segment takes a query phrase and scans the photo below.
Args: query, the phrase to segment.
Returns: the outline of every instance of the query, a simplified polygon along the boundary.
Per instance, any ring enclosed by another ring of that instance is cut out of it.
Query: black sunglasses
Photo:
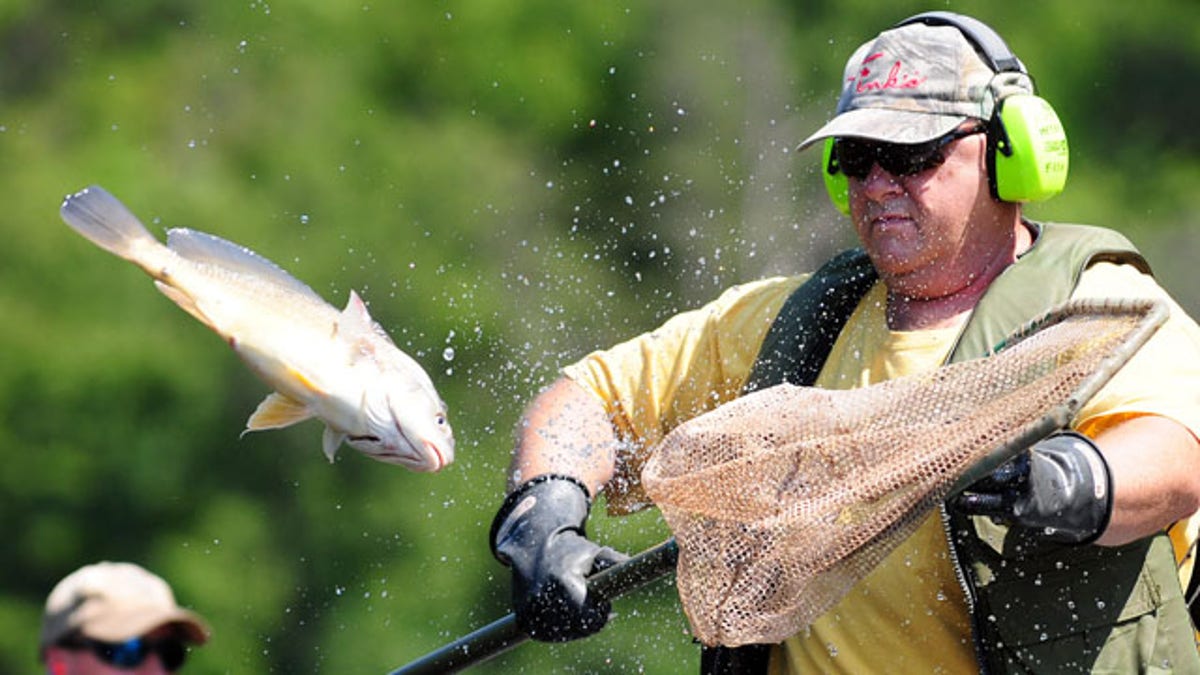
[[[967,129],[958,129],[931,141],[915,144],[903,144],[880,142],[846,137],[836,138],[828,169],[831,174],[840,172],[851,178],[864,179],[876,163],[887,172],[898,177],[914,175],[940,166],[945,162],[944,148],[953,141],[985,131],[981,126]]]
[[[89,648],[97,658],[107,664],[122,669],[133,669],[141,665],[152,653],[157,654],[164,668],[170,672],[180,669],[186,660],[187,649],[183,642],[177,639],[147,640],[140,637],[117,643],[112,643],[81,637],[77,637],[63,644],[64,648]]]

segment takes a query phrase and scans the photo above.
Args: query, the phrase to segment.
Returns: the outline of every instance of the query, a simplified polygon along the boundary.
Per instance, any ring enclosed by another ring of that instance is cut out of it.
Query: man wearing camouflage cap
[[[43,618],[39,649],[49,675],[159,674],[175,672],[183,666],[190,645],[203,645],[208,639],[211,630],[199,615],[178,605],[171,589],[164,580],[136,564],[124,562],[102,562],[82,567],[59,582],[48,597]]]
[[[513,570],[513,600],[519,625],[540,641],[576,640],[603,628],[610,605],[587,593],[584,577],[624,557],[587,539],[583,530],[593,498],[603,491],[611,514],[647,507],[639,472],[653,446],[672,428],[745,392],[783,382],[848,390],[932,370],[943,364],[981,357],[1017,328],[1067,300],[1083,298],[1154,298],[1170,308],[1168,321],[1062,432],[1041,440],[1014,461],[944,505],[824,616],[780,645],[705,650],[704,672],[839,673],[968,673],[1155,672],[1200,673],[1192,626],[1176,561],[1195,541],[1195,516],[1200,500],[1200,329],[1156,283],[1134,245],[1112,229],[1034,222],[1022,213],[1022,203],[1051,197],[1063,188],[1067,167],[1066,134],[1049,104],[1038,96],[1024,66],[991,29],[971,18],[938,11],[906,20],[859,47],[847,64],[835,116],[799,146],[824,145],[820,169],[833,202],[847,214],[861,244],[811,274],[761,280],[733,288],[705,307],[673,317],[660,328],[574,363],[530,404],[518,430],[507,496],[494,521],[491,544],[497,558]]]

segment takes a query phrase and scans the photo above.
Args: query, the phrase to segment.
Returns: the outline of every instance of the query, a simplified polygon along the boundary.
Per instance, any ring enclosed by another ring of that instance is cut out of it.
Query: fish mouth
[[[401,448],[377,457],[381,460],[396,464],[400,464],[413,471],[433,473],[439,471],[451,462],[434,443],[422,438],[414,440],[401,430],[401,436],[405,442]],[[425,452],[417,450],[423,447]]]
[[[429,456],[435,458],[436,462],[431,471],[435,472],[440,470],[450,463],[437,447],[437,446],[428,441],[423,441]]]
[[[347,437],[350,442],[369,440],[379,445],[375,448],[368,449],[360,446],[355,447],[375,460],[404,467],[417,472],[435,472],[441,470],[451,462],[434,443],[423,439],[416,442],[401,432],[401,443],[394,445],[381,443],[379,436],[369,435],[359,435]],[[417,449],[424,447],[424,452]]]

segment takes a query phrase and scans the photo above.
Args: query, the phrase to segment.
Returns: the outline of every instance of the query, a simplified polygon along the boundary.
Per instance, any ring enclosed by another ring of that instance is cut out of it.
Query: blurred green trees
[[[136,1],[118,3],[0,2],[0,168],[6,212],[0,249],[0,442],[5,456],[0,478],[0,672],[33,672],[41,603],[58,578],[99,558],[135,560],[164,575],[216,627],[212,643],[196,653],[188,673],[384,673],[507,613],[507,573],[489,557],[486,529],[501,498],[511,432],[522,405],[563,364],[710,298],[726,285],[770,274],[805,271],[849,241],[848,229],[823,196],[814,155],[793,153],[794,144],[829,115],[846,55],[885,25],[928,7],[917,2],[566,3],[547,0],[385,3]],[[318,423],[238,438],[246,417],[266,392],[221,341],[156,293],[144,274],[80,239],[57,219],[61,197],[90,183],[103,184],[156,230],[185,225],[233,239],[275,260],[338,306],[356,288],[399,345],[425,366],[448,402],[459,442],[458,462],[437,475],[415,475],[346,451],[332,467],[320,456]],[[1194,198],[1200,183],[1200,138],[1189,125],[1200,98],[1200,6],[1188,0],[1097,4],[1020,0],[1001,6],[979,0],[938,4],[992,22],[1024,60],[1066,124],[1073,148],[1068,192],[1030,211],[1035,217],[1104,224],[1122,229],[1149,254],[1165,284],[1195,315],[1200,299],[1189,268],[1200,249]],[[668,581],[616,604],[620,617],[599,637],[563,646],[524,645],[479,672],[693,672],[697,654]],[[655,513],[620,520],[593,518],[593,534],[620,548],[639,551],[668,535]]]

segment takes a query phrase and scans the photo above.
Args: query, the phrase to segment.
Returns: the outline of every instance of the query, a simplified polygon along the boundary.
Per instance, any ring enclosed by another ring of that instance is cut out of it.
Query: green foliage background
[[[792,148],[832,110],[844,60],[858,43],[905,15],[938,8],[971,13],[999,28],[1062,116],[1072,142],[1072,175],[1066,194],[1030,210],[1035,217],[1112,225],[1148,252],[1164,284],[1195,314],[1200,135],[1190,126],[1200,102],[1200,4],[1187,0],[1124,3],[847,0],[623,3],[540,0],[403,1],[389,3],[0,0],[0,174],[5,209],[0,250],[0,523],[0,672],[33,672],[41,604],[55,581],[82,564],[102,559],[136,560],[161,574],[215,626],[211,644],[195,653],[188,673],[383,673],[507,613],[507,574],[488,554],[486,531],[501,497],[512,429],[522,405],[565,363],[713,297],[729,283],[804,270],[849,242],[849,230],[823,196],[815,157]],[[451,408],[459,460],[439,475],[415,475],[346,450],[332,466],[319,454],[319,423],[238,438],[246,417],[266,392],[221,341],[154,291],[143,273],[85,242],[61,223],[56,212],[63,195],[94,182],[106,186],[157,231],[183,225],[222,235],[271,257],[338,306],[356,288],[399,345],[427,367]],[[617,602],[618,618],[595,639],[558,646],[528,644],[478,668],[478,672],[695,672],[696,652],[669,581]],[[626,551],[641,550],[668,535],[655,513],[620,520],[593,517],[592,534]]]

